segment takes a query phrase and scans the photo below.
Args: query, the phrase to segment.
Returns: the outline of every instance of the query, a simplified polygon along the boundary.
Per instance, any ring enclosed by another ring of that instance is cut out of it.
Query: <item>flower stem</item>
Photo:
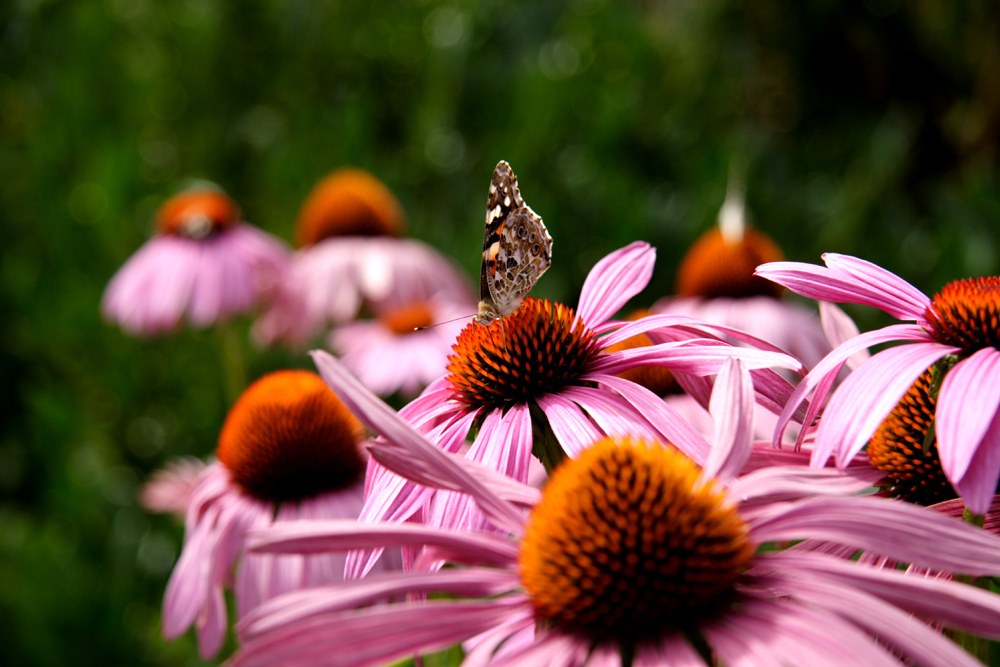
[[[531,416],[533,441],[532,448],[532,453],[544,466],[547,474],[551,475],[553,470],[565,459],[566,455],[564,450],[556,438],[543,411],[532,402],[529,408]]]
[[[247,365],[243,338],[233,323],[217,325],[222,362],[223,384],[227,406],[232,406],[245,388],[247,384]]]

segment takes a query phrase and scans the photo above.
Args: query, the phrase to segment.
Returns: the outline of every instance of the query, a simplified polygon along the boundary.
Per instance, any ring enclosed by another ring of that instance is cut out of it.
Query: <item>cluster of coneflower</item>
[[[186,539],[164,597],[163,632],[173,638],[194,627],[203,657],[216,656],[234,629],[233,665],[379,665],[445,650],[455,664],[477,665],[975,665],[989,659],[989,640],[1000,639],[1000,598],[990,587],[1000,572],[1000,543],[991,513],[1000,472],[1000,278],[956,280],[931,299],[901,278],[858,258],[826,254],[824,266],[782,261],[777,245],[743,222],[741,201],[728,197],[720,223],[694,245],[679,270],[677,293],[623,313],[651,279],[656,250],[640,241],[611,252],[593,267],[574,306],[528,297],[515,313],[484,327],[470,321],[476,306],[467,280],[447,259],[419,241],[402,238],[403,210],[385,187],[365,172],[344,169],[321,182],[302,208],[297,227],[298,252],[244,222],[231,199],[211,188],[185,192],[165,202],[157,217],[157,235],[114,276],[104,299],[105,314],[131,333],[151,335],[257,313],[253,334],[260,344],[326,342],[334,352],[311,351],[317,371],[283,370],[257,379],[235,401],[220,431],[216,461],[170,466],[146,485],[146,505],[184,515]],[[863,334],[834,302],[874,305],[903,322]],[[818,315],[781,297],[785,289],[821,302]],[[376,395],[416,396],[396,412]],[[468,321],[415,331],[467,312]]]

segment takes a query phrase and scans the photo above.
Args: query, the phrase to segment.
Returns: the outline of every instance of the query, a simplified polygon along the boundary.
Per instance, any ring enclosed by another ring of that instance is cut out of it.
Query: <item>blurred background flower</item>
[[[228,408],[212,333],[183,328],[173,337],[138,340],[101,321],[100,296],[115,271],[147,240],[155,210],[189,178],[212,179],[240,203],[245,219],[290,242],[300,205],[323,175],[348,164],[363,168],[384,183],[407,213],[409,236],[456,260],[473,284],[479,271],[485,186],[498,159],[510,161],[554,238],[553,264],[532,295],[564,302],[578,293],[589,268],[613,249],[641,238],[660,251],[648,294],[669,295],[682,254],[717,220],[733,160],[745,165],[747,210],[790,260],[816,262],[826,250],[861,256],[904,277],[927,294],[958,277],[998,273],[1000,186],[996,157],[1000,133],[1000,10],[995,3],[952,3],[944,0],[788,3],[721,0],[632,3],[574,0],[563,3],[396,3],[390,14],[359,0],[334,3],[112,0],[82,4],[25,0],[0,8],[0,490],[0,633],[6,665],[200,665],[191,635],[173,644],[161,639],[159,610],[166,579],[180,551],[182,531],[169,516],[150,516],[138,505],[139,482],[175,456],[210,454]],[[279,368],[312,366],[305,356],[275,348],[249,358],[248,378]],[[863,331],[891,322],[879,312],[848,307]]]
[[[291,254],[282,242],[270,235],[240,221],[237,205],[220,191],[200,188],[176,194],[163,204],[156,215],[157,233],[129,258],[110,281],[102,299],[102,310],[107,318],[134,335],[152,335],[175,330],[185,318],[194,326],[203,327],[227,320],[237,315],[245,315],[274,294],[288,269]]]

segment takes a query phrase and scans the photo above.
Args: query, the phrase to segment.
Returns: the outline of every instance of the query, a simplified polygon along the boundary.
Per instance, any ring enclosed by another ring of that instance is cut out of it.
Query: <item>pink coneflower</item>
[[[244,645],[232,662],[234,667],[265,665],[373,665],[467,641],[466,665],[650,666],[655,665],[899,665],[897,655],[926,667],[980,664],[925,621],[989,637],[1000,637],[1000,597],[962,583],[913,577],[824,554],[774,551],[761,545],[805,538],[823,539],[944,571],[980,574],[1000,572],[1000,538],[923,508],[870,496],[854,496],[866,483],[829,470],[775,467],[738,477],[748,454],[753,387],[739,361],[728,361],[720,371],[711,402],[720,432],[704,468],[671,447],[629,439],[603,438],[557,468],[537,501],[537,491],[445,453],[427,441],[355,381],[334,361],[325,377],[350,407],[388,442],[373,445],[373,454],[401,475],[470,494],[496,525],[509,529],[510,535],[475,533],[419,525],[299,522],[252,533],[251,549],[272,553],[309,553],[402,544],[423,547],[413,572],[377,576],[273,599],[258,609],[237,628]],[[371,605],[406,593],[421,601]],[[437,592],[445,597],[422,601]]]
[[[195,327],[204,327],[237,315],[247,314],[273,292],[290,260],[290,252],[279,239],[241,221],[236,203],[219,191],[202,189],[184,192],[167,200],[157,213],[157,234],[138,250],[118,271],[107,286],[102,303],[102,310],[106,318],[117,323],[125,330],[137,335],[152,335],[175,329],[185,317]]]
[[[228,415],[219,437],[218,462],[210,464],[200,477],[187,505],[185,547],[167,585],[163,611],[164,635],[173,639],[195,623],[201,654],[206,658],[216,654],[225,636],[227,626],[224,587],[231,585],[235,596],[237,617],[242,617],[265,600],[282,593],[341,580],[345,559],[339,555],[277,557],[245,553],[245,530],[307,518],[356,518],[362,505],[365,458],[359,447],[364,429],[315,373],[304,371],[280,371],[260,378],[241,395]]]
[[[937,389],[932,426],[942,469],[971,512],[980,515],[987,510],[1000,480],[1000,348],[1000,330],[997,326],[1000,307],[1000,278],[992,277],[960,280],[948,284],[932,300],[906,281],[873,264],[847,255],[825,254],[826,267],[788,262],[765,264],[757,273],[810,298],[875,306],[898,319],[913,321],[917,324],[897,324],[860,335],[840,345],[805,377],[779,421],[779,431],[806,393],[816,388],[809,415],[814,417],[844,361],[859,350],[882,343],[901,341],[911,343],[886,349],[859,366],[833,394],[817,430],[812,463],[820,465],[833,453],[840,466],[866,445],[885,418],[924,372],[931,372],[930,384]]]
[[[388,396],[398,392],[411,398],[432,382],[445,374],[450,351],[457,335],[465,324],[462,316],[475,312],[475,305],[470,301],[463,304],[437,300],[423,301],[396,306],[383,306],[377,309],[377,320],[358,320],[335,327],[329,337],[330,346],[348,367],[364,384],[378,395]]]
[[[265,343],[284,341],[299,345],[322,331],[327,325],[349,321],[357,316],[363,307],[424,302],[433,299],[466,303],[472,300],[471,289],[467,280],[454,264],[431,247],[415,239],[401,238],[407,224],[401,206],[386,186],[369,173],[359,169],[345,168],[331,173],[315,187],[303,205],[296,224],[296,240],[301,249],[296,254],[288,282],[271,309],[257,324],[256,336]]]
[[[594,267],[584,284],[577,312],[563,305],[530,298],[512,315],[487,327],[469,322],[455,344],[446,379],[434,383],[403,412],[449,451],[457,451],[475,424],[479,430],[468,456],[518,480],[525,481],[532,453],[550,469],[564,456],[573,456],[602,435],[634,435],[670,441],[697,461],[705,461],[709,449],[705,439],[649,390],[616,374],[639,366],[662,365],[683,373],[703,376],[716,373],[726,359],[738,356],[756,368],[775,365],[799,369],[798,361],[778,351],[731,347],[702,330],[713,328],[680,316],[655,316],[632,322],[617,322],[608,319],[649,281],[656,253],[647,243],[636,242],[605,257]],[[397,478],[378,468],[369,476],[363,520],[407,519],[421,508],[406,498],[410,490]],[[610,346],[635,335],[670,326],[680,340],[638,349],[609,351]],[[468,503],[445,493],[430,510],[430,522],[461,517],[464,527],[476,526],[482,515],[450,508],[451,502]],[[790,387],[772,371],[756,371],[760,391],[771,398]],[[313,353],[321,374],[330,355]]]
[[[651,312],[684,315],[747,332],[790,353],[810,368],[831,350],[816,313],[800,305],[780,298],[783,290],[777,285],[754,275],[754,271],[759,264],[781,260],[785,257],[777,244],[762,232],[747,224],[742,185],[733,180],[719,214],[718,225],[702,235],[686,253],[679,267],[676,279],[676,296],[660,299],[651,308]]]

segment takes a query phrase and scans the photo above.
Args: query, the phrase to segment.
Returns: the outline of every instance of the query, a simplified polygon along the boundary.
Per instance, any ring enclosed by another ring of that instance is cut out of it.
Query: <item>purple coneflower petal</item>
[[[942,468],[950,480],[957,481],[965,478],[975,453],[981,449],[980,444],[990,428],[1000,406],[1000,351],[991,347],[982,349],[960,362],[946,374],[940,389],[934,423]],[[996,488],[996,477],[989,492],[991,498]],[[998,472],[995,467],[989,474]]]
[[[542,665],[546,667],[576,667],[585,663],[589,647],[579,640],[557,632],[549,632],[536,634],[535,640],[521,650],[502,653],[494,657],[489,663],[490,667],[532,667]]]
[[[703,462],[708,457],[709,445],[705,440],[690,424],[652,392],[640,385],[615,376],[597,374],[584,377],[607,387],[618,393],[617,397],[607,392],[584,387],[572,388],[563,392],[564,396],[572,399],[586,409],[608,435],[646,435],[658,440],[667,440],[696,461]],[[619,428],[609,429],[606,421],[614,414],[625,415],[635,410],[642,418],[641,422],[649,423],[656,431],[647,435],[644,429],[639,429],[640,421],[626,418]]]
[[[748,459],[751,451],[754,422],[754,392],[751,377],[740,360],[731,359],[725,362],[716,379],[710,402],[710,411],[715,425],[714,444],[700,474],[702,480],[716,478],[725,483],[736,478]]]
[[[602,258],[590,271],[581,290],[577,315],[590,327],[604,322],[617,312],[630,298],[644,289],[652,275],[656,252],[648,243],[637,241]]]
[[[772,513],[755,519],[751,528],[752,539],[758,543],[809,538],[824,539],[933,569],[976,576],[996,571],[1000,563],[1000,542],[996,537],[949,517],[938,515],[919,506],[872,497],[806,499],[790,507],[778,508]],[[933,550],[927,548],[928,543],[936,546]]]
[[[819,306],[822,328],[831,346],[835,348],[858,336],[860,332],[855,322],[840,308],[835,304],[825,301],[820,301]],[[868,350],[864,349],[857,352],[846,360],[847,367],[853,370],[869,359],[871,355]]]
[[[834,612],[857,627],[863,628],[888,645],[905,651],[907,658],[925,667],[980,667],[981,663],[949,639],[895,606],[870,595],[857,586],[846,586],[823,581],[816,577],[787,577],[781,586],[798,599]],[[903,603],[904,610],[910,605]]]
[[[1000,465],[1000,411],[994,417],[969,465],[968,471],[964,477],[952,485],[965,501],[968,510],[977,515],[985,515],[989,510],[997,487]]]
[[[922,321],[930,302],[929,298],[907,282],[888,271],[869,262],[848,256],[828,253],[822,255],[829,268],[798,262],[773,262],[758,266],[755,274],[782,285],[799,294],[819,301],[848,302],[876,307],[898,319]]]
[[[574,458],[594,442],[604,435],[601,431],[576,403],[556,394],[544,394],[536,399],[539,406],[545,414],[556,439],[570,457]]]
[[[534,642],[536,630],[533,610],[528,605],[520,610],[512,610],[509,618],[479,636],[473,637],[462,644],[466,651],[466,655],[461,667],[485,667],[492,664],[493,656],[508,651],[520,651]]]
[[[923,372],[941,358],[955,349],[938,344],[918,343],[891,348],[874,355],[871,360],[849,375],[832,397],[817,431],[812,464],[823,465],[831,451],[835,453],[837,465],[842,467],[865,446],[881,423]]]
[[[809,424],[824,401],[828,391],[847,359],[859,351],[877,344],[902,340],[922,342],[935,342],[923,329],[915,325],[905,324],[903,325],[892,325],[854,337],[835,349],[813,368],[810,372],[798,385],[786,404],[778,420],[773,441],[775,447],[779,446],[785,429],[802,402],[813,390],[817,390],[812,399],[812,404],[805,423]],[[823,455],[822,462],[830,456],[832,449]],[[819,391],[818,387],[825,387],[824,391]]]
[[[227,631],[227,618],[226,603],[222,588],[220,586],[209,591],[205,607],[199,617],[197,639],[201,657],[207,660],[216,654],[221,647]]]
[[[518,533],[522,530],[523,518],[517,509],[502,500],[451,460],[439,449],[426,441],[383,402],[375,396],[347,371],[340,362],[328,353],[314,350],[311,354],[322,377],[349,409],[367,426],[384,437],[406,447],[432,465],[437,467],[440,474],[463,484],[469,493],[497,526]]]
[[[768,568],[772,567],[778,572],[800,572],[809,577],[820,577],[826,582],[848,589],[862,590],[873,596],[923,617],[937,619],[950,627],[982,636],[994,637],[1000,624],[1000,597],[993,593],[946,579],[925,577],[896,570],[873,567],[860,567],[844,559],[794,551],[770,552],[764,560]]]
[[[204,603],[210,584],[210,570],[205,564],[209,562],[209,555],[216,539],[214,532],[215,524],[219,519],[220,507],[211,507],[206,510],[205,516],[193,531],[186,531],[185,546],[168,582],[163,603],[163,630],[166,637],[171,640],[183,633],[196,619]]]
[[[246,642],[314,615],[331,613],[367,606],[377,602],[414,592],[430,591],[468,597],[490,597],[518,587],[520,581],[515,573],[491,568],[466,568],[427,573],[389,573],[374,575],[361,580],[346,582],[335,587],[326,586],[300,590],[269,599],[251,612],[236,627],[241,642]]]
[[[396,545],[432,545],[448,549],[467,563],[483,563],[501,566],[508,565],[517,560],[517,545],[507,540],[488,533],[464,533],[417,524],[385,524],[371,525],[349,520],[301,520],[276,524],[268,528],[250,531],[245,538],[249,550],[268,553],[321,553],[329,551],[344,551]]]
[[[931,300],[921,291],[895,274],[871,262],[852,256],[835,253],[826,253],[821,257],[831,270],[850,276],[870,288],[874,294],[885,294],[890,303],[897,302],[901,311],[911,313],[911,317],[897,317],[897,319],[910,319],[923,320],[926,310],[931,306]]]
[[[843,472],[828,468],[818,468],[800,467],[793,468],[772,466],[762,468],[745,474],[729,486],[729,496],[742,502],[764,500],[771,502],[796,499],[821,495],[841,496],[860,493],[869,488],[885,474],[872,466],[851,468]]]
[[[419,652],[440,650],[488,629],[505,620],[514,605],[500,601],[474,603],[431,601],[425,605],[397,606],[368,610],[358,613],[316,617],[248,643],[228,664],[232,667],[270,667],[277,664],[287,667],[311,667],[317,664],[330,666],[367,666],[383,664]]]
[[[665,664],[674,667],[705,667],[705,662],[689,642],[678,636],[672,639],[639,647],[636,651],[633,667],[660,667]],[[596,664],[592,661],[588,663],[588,667],[592,667]],[[619,653],[615,652],[614,657],[618,657]]]
[[[527,482],[532,446],[532,426],[528,406],[522,403],[513,405],[506,413],[495,411],[488,414],[476,439],[466,457],[521,483]],[[456,530],[478,531],[488,529],[487,519],[465,492],[448,492],[434,494],[428,525],[447,527]],[[497,442],[504,444],[496,447]]]
[[[461,491],[460,486],[442,478],[420,461],[414,459],[406,449],[387,442],[378,441],[369,445],[369,450],[374,458],[390,470],[405,471],[408,479],[420,485],[446,490]],[[523,507],[535,506],[539,498],[539,490],[516,481],[463,456],[454,456],[453,460],[458,465],[467,469],[470,474],[477,477],[500,497],[510,502]],[[599,432],[594,439],[601,437]]]
[[[723,342],[710,339],[691,339],[683,341],[659,344],[605,353],[588,366],[589,371],[616,374],[637,366],[646,365],[662,366],[681,372],[696,375],[709,375],[718,373],[723,363],[730,358],[740,358],[750,370],[775,366],[795,370],[801,367],[801,362],[786,354],[729,345]]]

